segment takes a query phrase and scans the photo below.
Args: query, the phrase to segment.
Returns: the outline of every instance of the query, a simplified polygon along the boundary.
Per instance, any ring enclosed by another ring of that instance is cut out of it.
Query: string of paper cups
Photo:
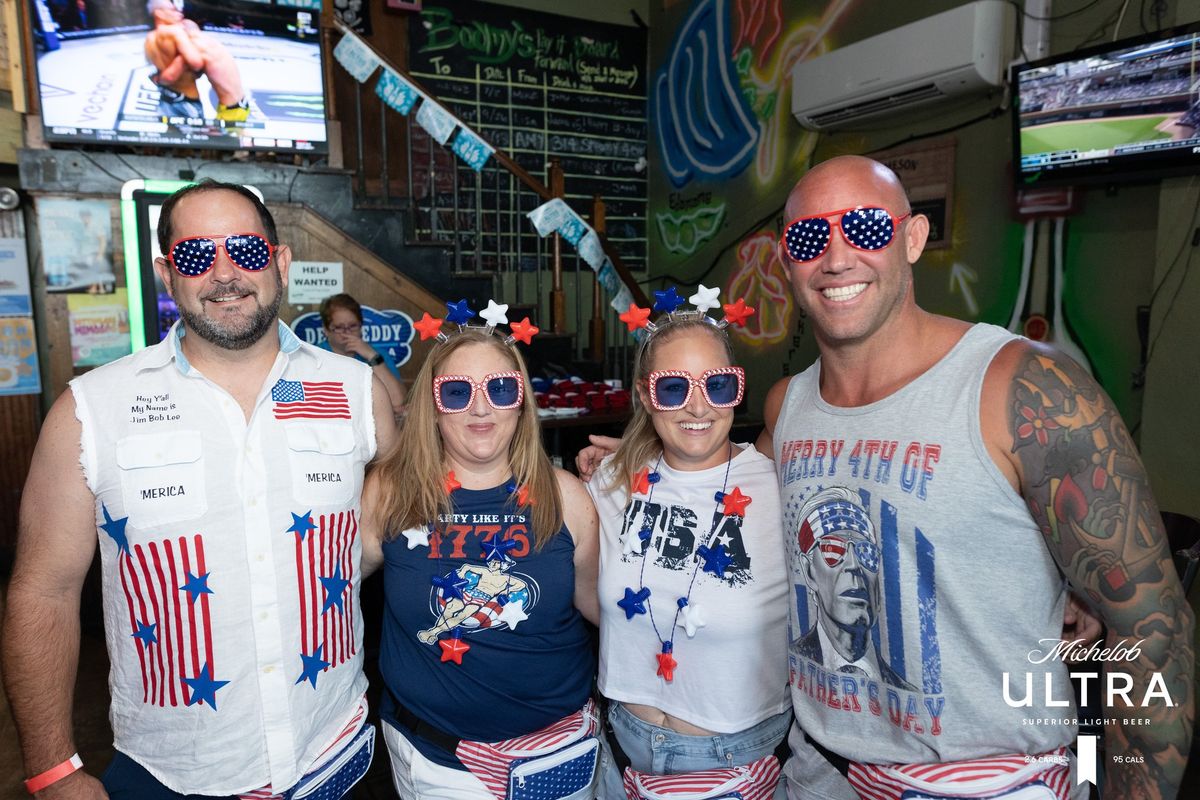
[[[446,318],[437,318],[427,312],[413,325],[422,342],[433,338],[440,342],[449,341],[453,336],[470,331],[477,331],[496,336],[499,326],[508,324],[510,333],[505,336],[504,343],[511,346],[518,341],[528,345],[539,330],[527,317],[517,323],[509,323],[507,316],[509,306],[489,299],[487,307],[478,313],[471,309],[466,299],[447,303]],[[440,565],[430,581],[446,601],[454,599],[463,600],[468,581],[452,569],[443,576]],[[440,638],[438,644],[442,651],[441,660],[461,665],[463,656],[470,650],[470,645],[462,639],[462,627],[456,627],[444,638]],[[508,538],[506,532],[481,543],[483,560],[511,563],[508,551],[518,546],[518,542]],[[494,598],[500,609],[496,619],[514,629],[526,616],[522,602],[510,602],[507,592],[503,592]],[[403,531],[409,550],[428,545],[433,525]],[[518,508],[533,504],[527,488],[511,481],[505,488],[514,496]],[[443,480],[447,494],[452,494],[462,486],[451,469]],[[446,321],[457,327],[448,333],[442,330]],[[484,321],[483,325],[472,322],[477,316]]]
[[[642,526],[638,532],[626,531],[622,553],[627,556],[640,550],[643,556],[639,574],[639,588],[626,587],[622,598],[616,601],[630,622],[638,615],[647,615],[661,648],[656,655],[657,675],[670,682],[678,665],[674,652],[674,630],[681,626],[690,640],[706,624],[700,606],[691,603],[692,593],[702,572],[712,573],[722,580],[733,559],[722,542],[714,543],[714,538],[724,519],[730,515],[745,516],[747,506],[752,499],[735,486],[728,492],[729,471],[733,458],[731,443],[722,488],[714,494],[713,526],[696,549],[693,569],[686,593],[676,599],[673,621],[665,633],[659,629],[650,601],[651,591],[645,584],[644,575],[652,546],[653,522],[649,512],[655,487],[662,479],[659,470],[664,456],[660,454],[653,470],[645,466],[634,475],[629,494],[646,496]],[[756,312],[740,297],[735,303],[721,305],[718,289],[701,286],[687,300],[694,309],[678,310],[685,301],[674,287],[654,292],[656,300],[651,310],[632,303],[620,317],[631,333],[644,329],[646,333],[640,345],[644,352],[656,333],[684,321],[701,321],[723,330],[730,325],[744,326],[746,319]],[[724,310],[724,318],[719,320],[709,317],[707,311],[719,307]],[[729,408],[741,402],[743,392],[740,387]],[[656,323],[649,320],[652,311],[662,312]]]

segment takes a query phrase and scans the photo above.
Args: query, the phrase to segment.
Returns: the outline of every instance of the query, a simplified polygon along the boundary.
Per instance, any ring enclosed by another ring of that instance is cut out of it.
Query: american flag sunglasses
[[[698,387],[709,405],[714,408],[728,408],[737,406],[742,400],[744,392],[744,370],[739,367],[726,367],[706,370],[697,380],[689,372],[677,370],[660,370],[651,372],[647,379],[651,406],[658,411],[669,411],[681,409],[690,401],[693,391]]]
[[[524,387],[524,380],[521,373],[516,370],[487,374],[482,380],[477,382],[464,375],[446,375],[435,377],[433,384],[433,392],[436,407],[440,413],[451,414],[467,411],[472,405],[478,391],[482,390],[490,406],[496,410],[508,410],[520,407],[523,401]]]
[[[168,259],[177,272],[186,277],[198,277],[209,271],[215,265],[218,248],[222,248],[231,262],[242,270],[256,272],[265,269],[270,263],[275,247],[262,236],[250,232],[212,237],[191,237],[178,240],[170,248]]]
[[[897,217],[882,207],[860,207],[827,212],[819,215],[797,218],[785,227],[781,242],[789,258],[796,263],[806,263],[816,259],[825,253],[831,242],[833,227],[837,227],[848,244],[861,251],[877,251],[887,248],[894,240],[896,227],[911,215],[911,211]],[[831,224],[829,217],[837,217]]]
[[[836,567],[843,563],[849,549],[854,548],[856,558],[859,564],[869,571],[873,573],[878,571],[880,553],[878,547],[869,540],[861,538],[850,538],[833,535],[827,535],[818,540],[817,546],[826,565],[830,567]]]

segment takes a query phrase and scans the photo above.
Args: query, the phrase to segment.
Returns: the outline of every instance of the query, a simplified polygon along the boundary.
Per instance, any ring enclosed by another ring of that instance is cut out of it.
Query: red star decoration
[[[525,344],[530,346],[532,337],[538,333],[540,329],[532,324],[527,316],[524,319],[510,326],[512,338]]]
[[[660,653],[656,655],[658,666],[656,674],[662,677],[670,683],[673,679],[673,672],[677,665],[677,662],[670,653]]]
[[[632,302],[627,311],[619,315],[619,319],[627,325],[629,332],[645,327],[649,324],[649,316],[652,310],[648,308],[641,308]]]
[[[444,484],[447,494],[451,493],[457,489],[461,488],[462,484],[456,479],[454,471],[450,470],[445,478]]]
[[[646,494],[650,491],[649,468],[644,467],[635,474],[632,482],[631,491],[634,494]]]
[[[457,638],[448,638],[439,641],[439,645],[442,649],[441,662],[445,662],[452,661],[461,666],[463,655],[470,649],[470,645]]]
[[[736,325],[740,327],[744,326],[746,319],[755,313],[755,308],[745,304],[744,298],[739,298],[735,303],[723,305],[726,320],[729,324]]]
[[[517,492],[517,504],[518,508],[525,507],[531,504],[529,490],[527,486],[521,485]]]
[[[722,502],[724,506],[723,513],[726,515],[732,515],[745,516],[745,509],[748,504],[752,502],[752,498],[741,493],[739,488],[735,486],[732,491],[724,495]]]
[[[441,330],[443,319],[433,317],[426,311],[420,320],[414,323],[413,327],[419,332],[421,341],[437,337]]]

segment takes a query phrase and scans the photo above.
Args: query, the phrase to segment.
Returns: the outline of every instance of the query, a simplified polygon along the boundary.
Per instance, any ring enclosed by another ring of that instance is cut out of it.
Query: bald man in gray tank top
[[[760,448],[776,457],[795,595],[791,601],[790,678],[796,721],[787,771],[791,798],[838,796],[816,784],[828,766],[809,763],[814,751],[840,771],[861,797],[884,800],[904,794],[1086,798],[1087,783],[1077,786],[1074,745],[1077,718],[1070,678],[1070,649],[1058,644],[1069,585],[1086,598],[1107,627],[1108,670],[1126,674],[1131,685],[1124,698],[1092,680],[1105,711],[1105,797],[1174,797],[1185,765],[1192,727],[1192,616],[1171,561],[1158,510],[1135,446],[1111,401],[1085,370],[1060,353],[997,328],[927,313],[914,303],[913,269],[925,246],[930,222],[912,211],[896,174],[871,159],[849,156],[821,163],[804,175],[789,197],[780,253],[798,302],[813,326],[821,358],[806,371],[776,384],[769,393]]]

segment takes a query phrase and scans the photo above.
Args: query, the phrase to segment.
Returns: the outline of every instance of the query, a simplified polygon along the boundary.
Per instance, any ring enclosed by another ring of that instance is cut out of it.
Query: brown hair
[[[334,310],[340,308],[354,314],[360,324],[364,321],[361,306],[355,298],[345,292],[325,298],[319,306],[319,314],[323,324],[327,329],[331,323]]]
[[[191,195],[217,191],[229,191],[240,195],[252,204],[259,216],[262,227],[268,241],[272,245],[278,245],[278,236],[275,222],[270,212],[256,194],[244,186],[238,184],[221,182],[206,178],[197,183],[184,187],[168,197],[162,205],[156,231],[160,251],[166,256],[174,242],[172,232],[172,216],[175,208],[181,200]],[[229,233],[239,233],[237,230]]]
[[[438,415],[433,396],[433,378],[453,353],[466,346],[479,345],[491,347],[504,356],[522,375],[525,398],[508,454],[512,474],[517,485],[527,487],[531,500],[530,525],[539,549],[563,527],[563,504],[554,470],[543,448],[536,407],[526,365],[519,352],[497,336],[478,330],[466,330],[434,345],[412,384],[404,426],[396,446],[371,468],[379,486],[379,508],[377,515],[386,540],[394,539],[403,530],[435,523],[441,515],[451,512],[450,498],[442,479],[446,472],[442,441],[437,425]]]

